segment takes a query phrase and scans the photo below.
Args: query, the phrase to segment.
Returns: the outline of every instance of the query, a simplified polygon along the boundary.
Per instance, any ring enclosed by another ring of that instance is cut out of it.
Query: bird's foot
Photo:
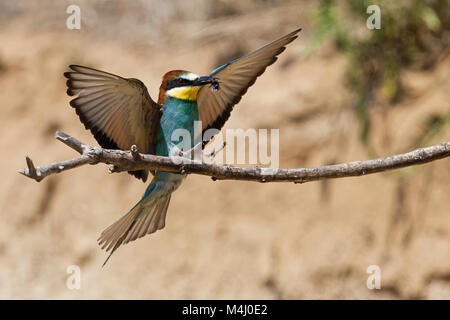
[[[205,150],[202,150],[202,152],[203,156],[204,156],[210,159],[210,160],[214,160],[215,156],[225,148],[226,144],[226,142],[224,142],[219,148],[212,151],[213,152],[206,153]]]
[[[172,143],[170,145],[169,155],[172,156],[176,156],[188,158],[191,154],[191,153],[200,147],[201,147],[202,143],[200,142],[197,144],[192,148],[186,151],[182,151],[180,148]]]
[[[182,151],[179,147],[172,143],[170,145],[169,155],[172,156],[177,156],[181,157],[190,158],[193,152],[202,146],[202,142],[200,142],[197,144],[192,148],[186,151]],[[210,159],[210,160],[214,160],[215,156],[219,153],[225,148],[226,144],[226,142],[224,142],[219,148],[214,150],[211,152],[206,152],[205,150],[201,150],[203,156],[204,156]]]

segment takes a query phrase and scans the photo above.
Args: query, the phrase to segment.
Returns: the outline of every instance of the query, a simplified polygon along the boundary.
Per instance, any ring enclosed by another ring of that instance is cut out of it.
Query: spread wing
[[[74,71],[63,73],[67,80],[68,96],[78,96],[69,102],[74,107],[81,121],[92,133],[100,145],[105,148],[129,150],[134,143],[141,153],[154,153],[156,132],[161,115],[160,106],[151,99],[145,86],[141,81],[132,78],[128,79],[112,74],[83,66],[71,65],[70,69]],[[148,171],[142,170],[128,172],[145,182],[148,176]]]
[[[285,46],[297,38],[297,33],[302,29],[298,29],[244,56],[222,66],[214,70],[210,75],[220,78],[220,89],[216,91],[212,91],[209,85],[201,88],[198,94],[197,100],[199,111],[199,117],[202,122],[203,130],[204,131],[210,128],[215,128],[220,130],[229,117],[234,105],[238,103],[247,90],[265,70],[267,66],[271,65],[277,60],[277,56],[285,50]]]

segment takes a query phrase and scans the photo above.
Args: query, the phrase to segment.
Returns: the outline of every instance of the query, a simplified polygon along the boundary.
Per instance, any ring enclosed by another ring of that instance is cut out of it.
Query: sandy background
[[[139,78],[146,84],[152,96],[156,98],[161,76],[167,71],[180,68],[204,74],[226,61],[258,47],[300,26],[303,30],[298,38],[253,86],[234,110],[225,128],[280,128],[280,167],[313,166],[371,158],[359,138],[359,123],[350,106],[354,96],[345,81],[346,60],[331,46],[325,46],[309,57],[304,54],[312,32],[308,14],[315,3],[307,1],[220,1],[133,2],[43,1],[0,1],[0,91],[1,111],[0,256],[0,298],[57,299],[129,298],[146,299],[318,299],[450,298],[450,160],[441,160],[427,165],[384,174],[297,185],[217,181],[201,176],[190,176],[172,198],[165,229],[121,248],[103,270],[101,266],[106,256],[95,243],[99,233],[135,204],[146,186],[127,174],[108,174],[105,165],[87,166],[50,177],[39,183],[24,178],[15,171],[25,166],[25,155],[31,156],[37,165],[73,157],[76,153],[54,139],[54,132],[59,129],[93,145],[96,141],[84,129],[68,102],[63,74],[69,64],[83,64],[128,77]],[[372,107],[373,143],[380,157],[417,148],[411,141],[423,130],[425,116],[448,112],[450,96],[450,57],[447,53],[430,71],[406,70],[403,75],[408,95],[393,108]],[[66,8],[71,3],[79,4],[82,10],[82,30],[68,30],[65,26]],[[377,264],[382,270],[382,290],[368,290],[366,267]],[[66,267],[77,264],[81,269],[81,290],[68,290]],[[450,140],[450,129],[448,125],[430,144]]]

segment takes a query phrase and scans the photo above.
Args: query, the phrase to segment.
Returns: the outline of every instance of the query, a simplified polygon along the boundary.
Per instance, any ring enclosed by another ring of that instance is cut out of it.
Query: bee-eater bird
[[[144,84],[138,79],[121,77],[113,74],[78,65],[70,65],[71,72],[63,73],[67,79],[67,95],[76,97],[70,101],[70,105],[74,108],[84,126],[91,131],[98,143],[104,148],[128,150],[135,144],[138,148],[139,152],[167,156],[171,153],[174,144],[171,138],[174,131],[181,128],[189,131],[193,141],[194,135],[194,121],[201,121],[203,132],[212,128],[220,130],[229,117],[233,108],[265,69],[277,60],[277,56],[285,50],[285,46],[297,38],[298,29],[250,53],[219,67],[206,76],[198,76],[190,71],[174,70],[166,73],[163,77],[157,103],[151,98]],[[186,175],[159,171],[151,172],[154,176],[139,202],[127,213],[101,233],[98,242],[107,252],[111,251],[104,264],[108,261],[114,251],[122,245],[163,228],[165,224],[166,214],[172,194],[180,185]],[[129,173],[145,182],[148,176],[148,170],[129,171]]]

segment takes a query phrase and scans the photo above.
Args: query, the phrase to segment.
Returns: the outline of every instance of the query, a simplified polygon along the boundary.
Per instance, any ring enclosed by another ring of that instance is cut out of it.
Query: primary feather
[[[234,106],[239,102],[250,86],[254,84],[258,76],[262,74],[268,66],[272,64],[277,60],[277,56],[285,50],[285,46],[297,38],[297,34],[302,29],[298,29],[244,56],[222,66],[209,73],[220,79],[220,90],[213,91],[204,86],[198,93],[198,100],[199,116],[203,126],[204,131],[210,128],[221,129],[224,124],[228,119]]]
[[[141,81],[132,78],[128,79],[109,73],[86,67],[75,65],[71,65],[72,72],[68,72],[64,74],[67,79],[68,96],[78,95],[69,103],[75,109],[81,121],[93,134],[98,143],[104,148],[128,150],[135,144],[141,153],[155,153],[154,142],[161,115],[160,106],[151,99],[145,86]],[[148,174],[147,169],[129,172],[138,178],[146,181]]]

